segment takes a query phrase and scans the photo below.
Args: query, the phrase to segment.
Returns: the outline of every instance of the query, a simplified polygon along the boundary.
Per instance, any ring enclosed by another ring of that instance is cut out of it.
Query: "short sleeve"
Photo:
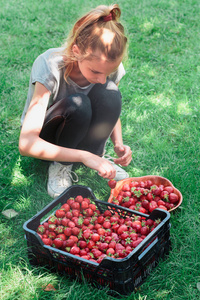
[[[51,64],[51,60],[48,60],[42,53],[41,55],[37,57],[33,64],[31,74],[31,83],[34,84],[37,82],[39,82],[45,86],[52,94],[56,88],[57,82],[55,74],[55,70],[53,70],[53,66]]]

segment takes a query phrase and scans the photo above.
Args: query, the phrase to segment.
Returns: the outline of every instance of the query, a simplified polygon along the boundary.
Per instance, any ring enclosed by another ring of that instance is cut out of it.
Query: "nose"
[[[99,75],[97,79],[97,82],[103,84],[107,83],[106,82],[106,76],[104,75]]]

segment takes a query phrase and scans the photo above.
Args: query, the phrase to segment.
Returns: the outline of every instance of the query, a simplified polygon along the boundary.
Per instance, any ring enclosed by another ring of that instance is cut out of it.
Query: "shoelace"
[[[102,157],[108,160],[112,163],[115,164],[113,160],[114,160],[114,158],[108,154],[106,154]],[[115,166],[118,166],[123,167],[119,164],[117,165]]]
[[[73,182],[78,182],[79,179],[78,176],[74,171],[70,170],[70,171],[65,168],[67,167],[64,166],[61,171],[63,174],[64,176],[65,174],[68,175]]]

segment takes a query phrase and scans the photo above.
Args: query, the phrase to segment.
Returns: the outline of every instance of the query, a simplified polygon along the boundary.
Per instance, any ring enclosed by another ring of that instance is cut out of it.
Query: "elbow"
[[[25,138],[21,137],[19,139],[18,150],[19,148],[19,153],[23,156],[29,156],[29,149],[28,144]]]
[[[22,142],[20,140],[19,143],[18,147],[20,155],[25,156],[26,156],[26,151],[25,147],[24,147]]]

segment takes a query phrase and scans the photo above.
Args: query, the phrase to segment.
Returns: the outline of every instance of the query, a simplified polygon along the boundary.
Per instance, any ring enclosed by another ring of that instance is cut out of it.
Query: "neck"
[[[75,62],[73,66],[72,72],[71,70],[69,77],[74,81],[74,82],[80,86],[84,87],[85,86],[89,85],[90,83],[82,74],[80,71],[79,67],[77,62]]]

